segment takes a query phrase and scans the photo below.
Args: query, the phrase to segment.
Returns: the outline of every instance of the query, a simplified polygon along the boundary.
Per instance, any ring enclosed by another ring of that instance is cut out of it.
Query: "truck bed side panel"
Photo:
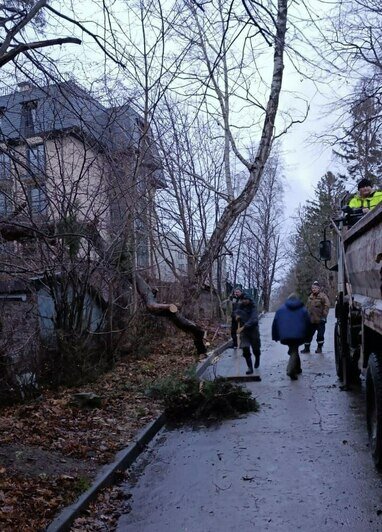
[[[368,214],[349,230],[344,239],[345,251],[345,255],[353,294],[357,294],[378,300],[382,300],[381,284],[382,264],[382,204],[377,209]]]

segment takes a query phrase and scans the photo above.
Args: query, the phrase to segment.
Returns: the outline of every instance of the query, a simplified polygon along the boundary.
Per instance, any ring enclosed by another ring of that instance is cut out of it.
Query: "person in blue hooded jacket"
[[[309,333],[310,329],[310,320],[308,311],[300,299],[295,294],[291,294],[280,308],[276,311],[272,326],[272,340],[277,341],[284,345],[288,346],[288,353],[290,357],[287,368],[287,374],[292,380],[296,380],[298,374],[302,372],[301,367],[301,363],[298,350],[300,345],[304,344]]]

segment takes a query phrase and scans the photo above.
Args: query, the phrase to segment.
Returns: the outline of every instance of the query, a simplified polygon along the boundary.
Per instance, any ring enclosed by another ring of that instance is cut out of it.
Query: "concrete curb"
[[[73,522],[80,514],[97,496],[102,489],[112,484],[117,472],[125,470],[132,464],[145,448],[148,444],[165,424],[165,415],[162,413],[142,430],[137,435],[129,446],[117,453],[116,458],[114,462],[103,467],[98,474],[93,482],[91,487],[78,498],[76,502],[64,509],[50,524],[46,529],[46,532],[68,532]],[[232,341],[229,340],[209,353],[206,359],[200,363],[196,371],[196,376],[201,377],[213,360],[231,345]]]
[[[215,357],[218,356],[228,348],[232,345],[232,340],[228,340],[227,342],[216,348],[209,354],[208,354],[206,359],[199,363],[199,365],[196,371],[196,375],[197,377],[201,377],[209,366],[210,366]]]

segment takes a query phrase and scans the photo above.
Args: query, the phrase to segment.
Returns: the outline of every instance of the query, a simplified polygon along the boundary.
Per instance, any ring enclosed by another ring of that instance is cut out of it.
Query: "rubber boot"
[[[297,351],[291,350],[290,351],[290,356],[289,361],[287,367],[287,374],[291,379],[292,380],[296,380],[297,378],[298,370],[302,368],[299,367],[299,356]]]
[[[260,353],[255,353],[255,362],[254,367],[255,369],[259,368],[260,364]]]
[[[322,354],[322,343],[321,345],[319,344],[315,352],[315,353],[320,354]]]
[[[254,370],[253,369],[252,359],[250,351],[248,347],[244,347],[243,350],[243,357],[245,358],[247,365],[248,369],[246,372],[247,375],[253,374]]]
[[[304,344],[304,349],[300,352],[303,354],[309,354],[310,352],[310,344],[308,343],[309,344]]]
[[[296,372],[296,374],[301,374],[302,372],[301,366],[301,362],[298,352],[296,356],[297,357]]]

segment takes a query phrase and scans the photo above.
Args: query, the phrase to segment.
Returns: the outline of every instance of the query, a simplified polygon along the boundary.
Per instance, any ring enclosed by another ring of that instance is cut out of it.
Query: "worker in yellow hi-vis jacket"
[[[353,209],[362,208],[363,212],[366,213],[375,207],[382,202],[382,191],[374,190],[372,186],[372,182],[368,179],[365,178],[358,182],[358,193],[351,198],[348,205]]]

